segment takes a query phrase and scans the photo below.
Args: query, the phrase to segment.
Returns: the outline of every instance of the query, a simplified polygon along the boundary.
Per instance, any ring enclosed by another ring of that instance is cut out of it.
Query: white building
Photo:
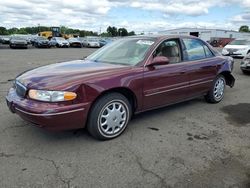
[[[245,39],[250,39],[250,33],[245,33],[234,31],[218,29],[210,29],[192,28],[178,28],[180,29],[176,29],[160,31],[159,34],[174,35],[191,35],[196,36],[206,41],[212,41],[218,39],[234,39],[238,38]]]

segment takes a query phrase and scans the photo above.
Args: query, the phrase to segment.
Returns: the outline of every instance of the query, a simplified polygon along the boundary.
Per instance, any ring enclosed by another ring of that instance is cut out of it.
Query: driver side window
[[[180,47],[179,43],[177,39],[170,39],[172,40],[167,40],[161,43],[158,47],[154,53],[154,57],[159,56],[164,56],[168,58],[169,59],[169,63],[172,64],[181,62],[181,58]]]

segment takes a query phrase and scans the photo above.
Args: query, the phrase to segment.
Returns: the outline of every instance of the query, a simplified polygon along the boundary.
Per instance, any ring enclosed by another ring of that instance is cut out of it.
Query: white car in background
[[[50,43],[49,41],[50,46],[63,47],[69,47],[70,45],[70,43],[62,37],[53,37],[52,39],[51,37]]]
[[[244,57],[248,54],[250,53],[250,38],[249,40],[247,39],[237,39],[235,40],[234,40],[225,46],[222,51],[222,55],[225,55],[237,57]]]

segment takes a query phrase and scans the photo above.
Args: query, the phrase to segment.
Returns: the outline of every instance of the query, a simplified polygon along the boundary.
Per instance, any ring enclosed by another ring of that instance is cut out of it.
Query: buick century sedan
[[[223,56],[208,44],[198,38],[189,36],[156,36],[140,36],[124,38],[116,41],[98,50],[86,58],[87,59],[54,64],[34,69],[23,73],[16,77],[13,86],[6,97],[7,104],[9,108],[13,113],[17,113],[20,117],[40,127],[50,130],[62,130],[77,129],[86,127],[90,134],[98,139],[105,140],[114,138],[122,134],[126,128],[133,114],[134,114],[203,96],[210,103],[218,103],[223,99],[226,85],[233,87],[235,80],[231,73],[233,62],[232,58]]]

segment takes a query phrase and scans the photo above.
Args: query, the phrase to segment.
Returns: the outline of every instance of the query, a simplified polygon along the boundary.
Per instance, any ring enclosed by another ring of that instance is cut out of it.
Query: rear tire
[[[90,112],[88,120],[87,128],[90,134],[95,138],[101,140],[108,140],[117,137],[123,133],[126,128],[129,121],[131,117],[132,111],[131,105],[127,98],[123,95],[119,93],[111,93],[106,95],[105,95],[97,100],[94,104]]]
[[[226,85],[226,81],[224,76],[222,75],[218,75],[220,76],[217,76],[213,83],[213,85],[211,89],[207,94],[205,97],[205,98],[208,103],[218,103],[223,99]]]

